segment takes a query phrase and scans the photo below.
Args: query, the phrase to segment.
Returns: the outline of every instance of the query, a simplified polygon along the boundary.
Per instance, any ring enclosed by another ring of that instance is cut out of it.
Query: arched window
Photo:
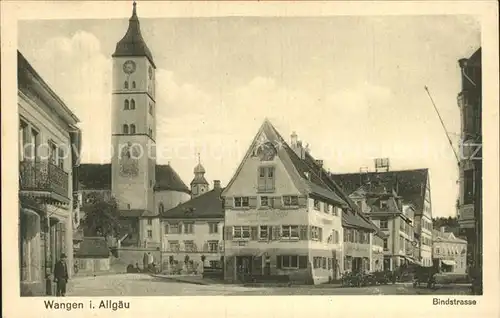
[[[129,102],[130,101],[126,100],[124,102],[124,109],[127,110],[129,109]]]
[[[135,100],[133,99],[131,99],[130,105],[130,109],[135,109]]]
[[[124,88],[127,89],[128,89],[129,85],[128,86],[128,81],[125,81],[124,84]]]
[[[128,134],[129,133],[129,129],[128,125],[124,124],[123,127],[123,134]]]
[[[130,126],[130,132],[131,134],[135,134],[136,130],[135,126],[136,125],[132,124]]]
[[[160,202],[158,209],[158,211],[160,214],[164,212],[164,207],[163,203]]]
[[[136,87],[136,83],[134,80],[132,83],[132,88],[135,89]]]

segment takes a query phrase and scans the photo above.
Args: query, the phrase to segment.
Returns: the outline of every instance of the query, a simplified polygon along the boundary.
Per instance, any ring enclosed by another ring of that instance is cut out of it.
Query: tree
[[[85,213],[85,216],[81,223],[81,226],[84,231],[85,236],[94,236],[107,237],[111,236],[115,237],[120,234],[120,214],[116,200],[113,197],[107,200],[102,197],[98,197],[90,204],[86,205],[83,209]]]

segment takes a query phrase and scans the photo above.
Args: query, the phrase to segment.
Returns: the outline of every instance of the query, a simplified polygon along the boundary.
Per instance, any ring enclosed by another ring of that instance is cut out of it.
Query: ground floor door
[[[264,275],[268,276],[271,275],[271,264],[270,257],[268,256],[266,256],[265,261],[264,267],[263,271]]]
[[[237,279],[241,281],[244,281],[246,277],[250,275],[252,271],[252,256],[236,256],[236,269]]]

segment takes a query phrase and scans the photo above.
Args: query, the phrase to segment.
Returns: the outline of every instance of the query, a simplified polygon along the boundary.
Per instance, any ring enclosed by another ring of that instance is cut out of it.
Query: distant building
[[[433,230],[433,239],[434,259],[439,266],[442,272],[450,273],[465,274],[467,269],[467,241],[456,237],[452,232],[445,232],[445,227],[441,227],[441,230]]]
[[[459,166],[460,174],[460,184],[458,208],[458,220],[461,230],[461,235],[465,236],[469,245],[468,248],[472,254],[467,263],[473,264],[478,268],[482,267],[482,174],[482,70],[481,47],[472,56],[467,59],[460,59],[459,64],[461,71],[462,88],[458,96],[457,100],[461,116],[461,137],[462,145],[460,153],[460,162]]]
[[[375,181],[380,182],[388,189],[394,189],[398,195],[402,198],[402,204],[412,205],[414,209],[414,228],[415,234],[418,238],[418,259],[423,266],[432,266],[432,210],[430,184],[430,177],[428,169],[417,169],[411,170],[364,172],[331,175],[332,177],[349,195],[358,189],[368,181]]]
[[[73,243],[78,243],[80,239],[76,234],[77,221],[74,214],[78,207],[78,200],[73,197],[74,181],[73,176],[76,172],[77,153],[80,146],[81,132],[75,125],[80,121],[34,69],[18,50],[17,62],[18,66],[19,154],[19,197],[20,201],[19,222],[19,232],[21,296],[53,295],[54,289],[52,275],[55,263],[59,260],[62,253],[67,255],[69,276],[73,275]]]
[[[321,160],[315,160],[293,133],[290,147],[269,121],[265,120],[234,175],[222,194],[225,204],[225,226],[224,235],[225,253],[224,276],[227,281],[243,281],[249,276],[268,278],[287,275],[291,281],[313,283],[317,284],[333,279],[338,279],[344,270],[352,270],[356,271],[369,270],[371,250],[370,245],[370,234],[376,231],[376,226],[354,209],[354,204],[329,177],[328,173],[322,166]]]
[[[418,255],[414,255],[414,247],[416,244],[414,233],[413,215],[411,206],[405,205],[403,208],[402,199],[394,190],[390,191],[381,183],[375,181],[364,185],[349,196],[361,207],[363,212],[370,218],[374,224],[378,226],[384,235],[374,239],[373,248],[373,252],[380,250],[380,245],[374,243],[377,242],[381,243],[382,251],[379,255],[379,260],[382,270],[394,270],[398,267],[405,264],[419,262]]]
[[[161,221],[163,233],[162,238],[162,271],[174,271],[177,269],[183,271],[195,270],[201,272],[203,267],[222,268],[222,260],[224,253],[223,233],[224,217],[223,202],[221,198],[222,189],[219,180],[215,180],[213,189],[204,188],[203,193],[195,195],[192,199],[163,212],[161,215]]]

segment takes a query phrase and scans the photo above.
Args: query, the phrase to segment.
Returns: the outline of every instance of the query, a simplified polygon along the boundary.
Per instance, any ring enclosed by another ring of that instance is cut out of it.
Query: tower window
[[[131,124],[130,127],[130,132],[131,134],[135,134],[136,132],[136,128],[134,124]]]
[[[133,98],[130,103],[130,109],[133,109],[131,110],[135,109],[135,101]]]
[[[132,88],[135,89],[136,87],[136,83],[134,80],[132,83]]]
[[[129,87],[128,81],[125,81],[124,84],[124,88],[126,89],[130,88]]]
[[[123,134],[127,134],[129,133],[129,129],[128,125],[124,124],[122,130],[123,130]]]
[[[124,109],[127,110],[129,109],[129,102],[130,101],[126,100],[124,102]]]

